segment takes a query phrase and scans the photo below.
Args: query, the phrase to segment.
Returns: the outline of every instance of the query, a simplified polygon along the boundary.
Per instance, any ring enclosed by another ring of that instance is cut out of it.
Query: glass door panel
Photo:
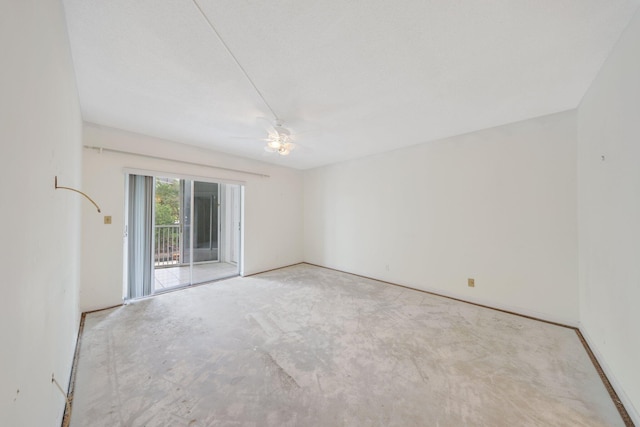
[[[219,200],[219,185],[216,183],[196,182],[194,184],[194,262],[203,262],[218,261],[219,207],[218,198]]]
[[[155,252],[153,269],[154,275],[153,293],[186,286],[207,282],[233,276],[239,274],[241,185],[225,184],[173,178],[157,177],[154,180],[154,199],[153,244]]]

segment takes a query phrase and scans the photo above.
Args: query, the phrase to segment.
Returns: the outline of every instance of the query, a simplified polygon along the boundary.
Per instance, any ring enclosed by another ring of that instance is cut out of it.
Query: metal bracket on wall
[[[97,212],[100,213],[101,211],[100,207],[97,204],[93,199],[83,192],[73,188],[62,186],[58,186],[58,182],[57,177],[56,175],[54,183],[55,189],[64,189],[68,190],[73,191],[82,195],[86,198],[97,208]]]

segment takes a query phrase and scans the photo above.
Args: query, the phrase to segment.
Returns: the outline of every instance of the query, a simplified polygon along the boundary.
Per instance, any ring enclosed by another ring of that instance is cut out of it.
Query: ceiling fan
[[[283,156],[289,155],[291,151],[295,149],[296,145],[292,141],[290,132],[287,128],[283,127],[282,121],[276,120],[273,128],[273,132],[270,132],[268,138],[266,139],[267,143],[264,148],[266,152],[277,153]]]

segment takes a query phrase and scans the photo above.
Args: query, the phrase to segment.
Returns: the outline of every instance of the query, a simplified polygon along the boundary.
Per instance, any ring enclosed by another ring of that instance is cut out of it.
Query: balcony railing
[[[175,265],[180,264],[180,225],[155,225],[155,237],[154,262],[156,267]]]

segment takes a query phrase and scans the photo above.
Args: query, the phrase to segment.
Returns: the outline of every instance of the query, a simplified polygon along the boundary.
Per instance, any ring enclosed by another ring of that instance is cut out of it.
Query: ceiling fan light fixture
[[[278,153],[280,155],[285,156],[289,155],[291,151],[295,148],[295,145],[291,142],[290,131],[282,126],[282,121],[277,121],[274,128],[275,132],[269,135],[266,146],[264,147],[265,151],[274,153]]]
[[[281,142],[277,139],[271,139],[273,140],[269,140],[267,144],[267,147],[274,150],[278,150],[280,148],[281,144]]]

